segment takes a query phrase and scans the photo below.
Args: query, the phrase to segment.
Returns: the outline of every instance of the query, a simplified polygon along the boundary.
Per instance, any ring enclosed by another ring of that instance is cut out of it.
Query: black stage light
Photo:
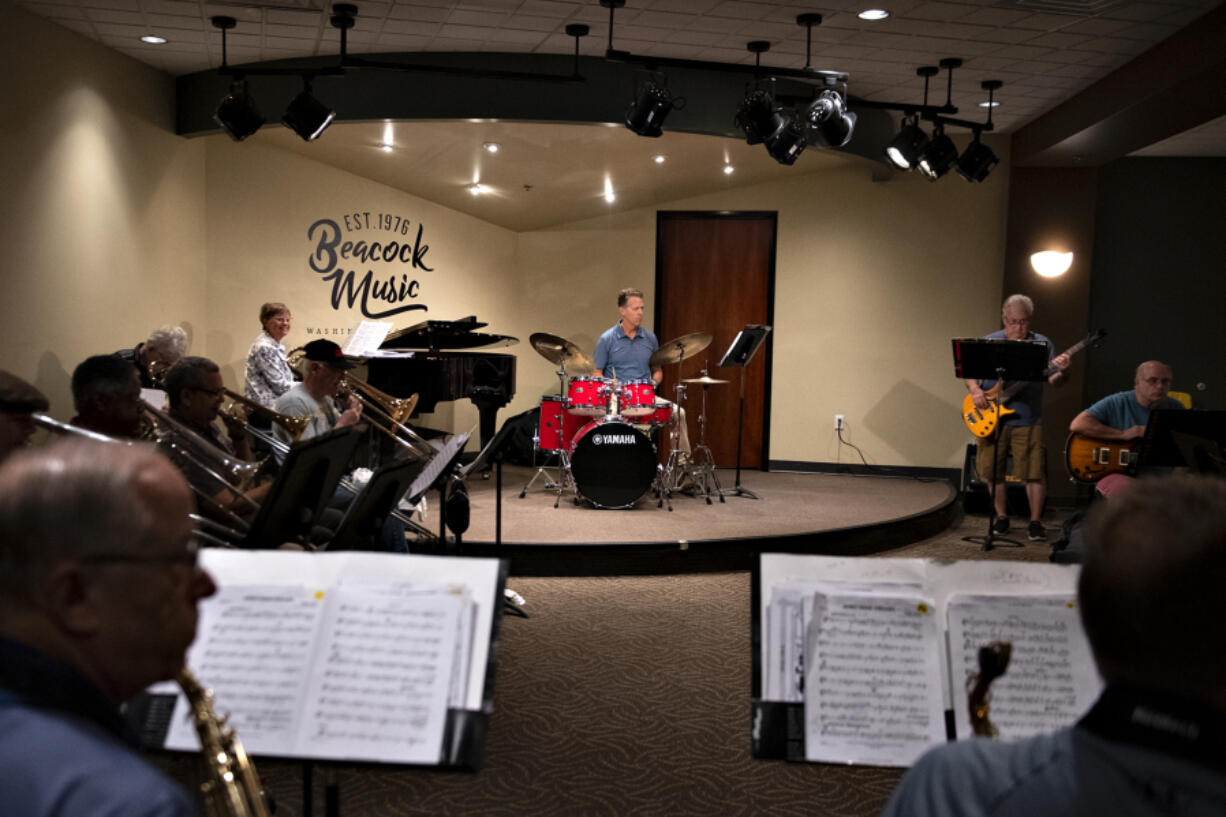
[[[663,120],[673,108],[673,100],[669,91],[654,80],[649,80],[640,91],[636,99],[632,102],[625,115],[625,125],[638,135],[655,138],[661,136]]]
[[[745,134],[747,143],[751,145],[761,143],[780,132],[789,122],[777,105],[772,94],[762,89],[757,89],[750,93],[742,102],[733,121]]]
[[[806,112],[806,118],[808,126],[808,142],[826,147],[835,148],[841,147],[849,141],[853,133],[857,117],[855,113],[847,111],[844,97],[832,90],[827,89],[821,92],[812,102]]]
[[[794,117],[784,112],[780,112],[785,122],[776,132],[764,140],[765,146],[770,156],[782,165],[793,165],[796,159],[804,150],[807,144],[805,130],[802,124]]]
[[[214,121],[224,128],[234,141],[240,142],[258,130],[266,121],[255,105],[251,97],[245,80],[232,82],[229,93],[220,103],[214,114]]]
[[[980,142],[978,132],[974,139],[958,159],[955,166],[959,174],[969,182],[982,182],[999,160],[993,151],[987,146]]]
[[[313,96],[309,82],[305,82],[303,91],[290,102],[282,118],[282,123],[294,131],[305,141],[313,141],[326,129],[336,114]]]
[[[943,125],[937,123],[932,139],[921,154],[918,163],[918,168],[929,180],[934,181],[947,173],[953,166],[958,157],[958,150],[950,138],[945,134]]]
[[[918,117],[914,117],[909,121],[905,116],[898,134],[885,149],[886,157],[893,166],[901,170],[909,170],[914,167],[921,153],[928,144],[929,139],[918,126]]]

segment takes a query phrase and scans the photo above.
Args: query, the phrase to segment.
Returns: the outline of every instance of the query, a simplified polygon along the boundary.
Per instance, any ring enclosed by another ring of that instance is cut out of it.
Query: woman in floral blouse
[[[251,346],[247,357],[245,394],[250,399],[271,409],[278,397],[290,389],[295,381],[288,362],[287,353],[280,341],[288,334],[291,324],[291,315],[287,305],[277,302],[269,302],[261,306],[259,320],[264,329]]]

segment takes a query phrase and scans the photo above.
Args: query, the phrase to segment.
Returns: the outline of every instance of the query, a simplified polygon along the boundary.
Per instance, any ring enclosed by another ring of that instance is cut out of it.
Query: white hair
[[[186,354],[187,348],[187,333],[182,327],[168,325],[153,331],[145,343],[147,349],[160,351],[173,356],[176,360]]]
[[[1028,316],[1032,315],[1034,311],[1034,305],[1031,298],[1023,294],[1014,294],[1007,297],[1002,306],[1002,315],[1012,307],[1024,312]]]

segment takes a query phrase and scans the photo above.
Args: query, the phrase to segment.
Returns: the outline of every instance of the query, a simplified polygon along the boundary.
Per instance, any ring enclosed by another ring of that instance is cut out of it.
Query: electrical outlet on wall
[[[836,414],[834,418],[834,430],[842,430],[844,426],[844,414]]]

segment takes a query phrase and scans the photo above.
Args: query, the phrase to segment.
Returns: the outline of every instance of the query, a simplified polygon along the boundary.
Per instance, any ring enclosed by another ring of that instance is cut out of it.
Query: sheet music
[[[296,742],[300,706],[315,633],[324,608],[321,595],[297,585],[222,586],[214,596],[201,602],[197,638],[188,653],[187,663],[203,683],[213,690],[217,714],[227,713],[249,752],[279,752]],[[166,742],[167,748],[193,750],[200,748],[197,735],[189,720],[186,699],[180,696]]]
[[[365,759],[375,754],[405,762],[434,763],[439,760],[454,658],[461,597],[450,593],[397,594],[387,593],[370,594],[365,588],[341,586],[330,591],[331,615],[324,621],[318,645],[319,659],[310,680],[299,750],[334,758]]]
[[[926,749],[945,740],[945,731],[938,661],[940,642],[935,603],[919,592],[900,591],[871,593],[820,592],[815,595],[806,651],[805,686],[805,757],[812,761],[908,766]]]
[[[449,707],[478,711],[485,708],[493,618],[501,604],[500,561],[492,559],[353,553],[326,554],[208,549],[201,554],[202,566],[217,578],[220,593],[202,601],[197,640],[187,659],[202,684],[214,690],[216,714],[229,715],[246,747],[254,754],[428,764],[439,763]],[[181,694],[165,746],[192,751],[199,746]]]
[[[948,605],[951,674],[954,690],[955,730],[959,738],[972,736],[965,691],[968,678],[978,672],[978,647],[993,641],[1012,641],[1011,659],[1005,675],[995,680],[991,687],[990,721],[999,729],[1001,740],[1013,740],[1051,731],[1077,721],[1091,706],[1101,690],[1101,683],[1094,668],[1090,649],[1082,628],[1073,595],[1023,596],[951,595]]]
[[[358,357],[370,356],[384,341],[395,325],[392,321],[374,321],[362,320],[351,334],[344,350],[344,355]]]
[[[412,500],[421,496],[426,493],[443,471],[454,459],[467,443],[469,436],[466,432],[454,436],[448,440],[413,482],[406,496]]]

